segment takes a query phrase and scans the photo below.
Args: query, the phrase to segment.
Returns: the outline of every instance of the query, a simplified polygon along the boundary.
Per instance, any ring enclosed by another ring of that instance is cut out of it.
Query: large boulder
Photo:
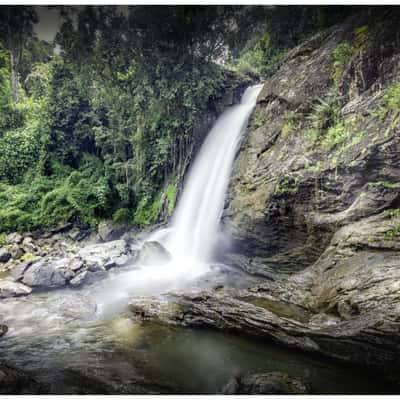
[[[128,225],[124,224],[115,223],[114,221],[110,220],[106,220],[104,221],[103,221],[99,224],[97,232],[100,239],[104,242],[116,240],[121,238],[123,234],[124,234],[128,231],[129,227]]]
[[[65,271],[65,265],[66,259],[55,262],[48,260],[39,261],[30,266],[23,274],[22,282],[27,285],[31,287],[46,289],[53,288],[61,287],[65,285],[67,281],[67,277]]]
[[[8,262],[11,258],[12,255],[11,254],[6,248],[0,248],[0,263],[4,263]]]
[[[81,249],[78,253],[78,255],[87,266],[92,269],[99,267],[108,269],[114,266],[121,266],[127,263],[129,258],[128,253],[128,248],[127,244],[125,240],[115,240],[115,241],[87,246]]]
[[[270,394],[304,394],[308,393],[308,387],[300,379],[292,377],[284,373],[278,372],[268,372],[270,373],[248,374],[242,377],[232,378],[223,389],[223,394],[249,394],[253,395]]]
[[[32,260],[26,261],[18,264],[11,269],[10,272],[11,276],[13,277],[15,281],[21,281],[23,277],[26,270],[36,261],[38,261],[38,259],[34,259]]]
[[[0,281],[0,298],[14,297],[19,296],[30,294],[32,290],[31,288],[21,283],[15,282],[11,280],[5,279],[1,280]]]
[[[106,241],[111,237],[114,231],[114,227],[112,221],[103,221],[99,224],[98,229],[98,234],[101,240]]]
[[[169,262],[171,259],[171,255],[167,249],[162,245],[158,242],[154,241],[146,241],[142,246],[138,252],[135,260],[137,264],[144,265],[160,265]]]

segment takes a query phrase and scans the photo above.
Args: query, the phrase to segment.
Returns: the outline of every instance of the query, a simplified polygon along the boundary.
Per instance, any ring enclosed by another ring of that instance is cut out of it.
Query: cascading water
[[[130,292],[145,294],[155,294],[170,290],[189,286],[200,277],[210,271],[210,264],[213,246],[217,238],[219,224],[232,167],[233,161],[262,85],[257,85],[247,88],[242,98],[240,104],[230,107],[219,117],[206,138],[189,172],[182,195],[174,214],[171,226],[167,229],[155,231],[146,240],[151,241],[157,241],[163,244],[172,255],[172,259],[164,260],[160,259],[152,265],[146,265],[141,268],[116,276],[111,287],[108,281],[107,297],[102,290],[100,303],[109,307],[112,302],[117,302],[130,296]]]
[[[240,103],[229,108],[220,116],[206,138],[189,172],[183,192],[172,220],[171,232],[165,244],[172,254],[175,261],[205,262],[209,261],[216,238],[225,196],[229,182],[233,161],[252,111],[256,104],[256,99],[263,85],[256,85],[246,89]]]

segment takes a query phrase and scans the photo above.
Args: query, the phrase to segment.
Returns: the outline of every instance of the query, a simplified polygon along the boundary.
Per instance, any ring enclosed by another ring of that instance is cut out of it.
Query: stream
[[[0,340],[0,360],[21,368],[30,374],[43,385],[44,391],[57,394],[107,393],[112,394],[135,393],[218,393],[231,377],[239,373],[279,371],[302,378],[310,384],[313,393],[384,393],[392,391],[391,385],[375,373],[286,349],[267,342],[209,330],[165,326],[152,322],[132,322],[125,310],[129,299],[141,288],[141,296],[157,293],[156,284],[144,291],[141,279],[146,270],[127,268],[114,272],[106,279],[81,289],[66,289],[32,294],[31,296],[4,300],[0,303],[0,312],[10,329],[7,335]],[[206,289],[217,282],[232,286],[239,281],[243,287],[255,282],[253,278],[239,271],[217,269],[191,281],[191,291]],[[138,283],[122,294],[119,301],[105,303],[103,295],[115,289],[115,285],[128,277],[132,280],[136,275]],[[172,282],[158,281],[159,287],[178,288]],[[98,302],[101,296],[103,303]]]

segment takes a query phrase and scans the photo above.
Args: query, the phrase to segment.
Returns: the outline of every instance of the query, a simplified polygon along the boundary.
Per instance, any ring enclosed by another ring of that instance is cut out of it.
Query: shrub
[[[117,210],[114,213],[112,218],[115,223],[121,223],[128,222],[132,217],[131,211],[129,209],[125,208],[121,208]]]

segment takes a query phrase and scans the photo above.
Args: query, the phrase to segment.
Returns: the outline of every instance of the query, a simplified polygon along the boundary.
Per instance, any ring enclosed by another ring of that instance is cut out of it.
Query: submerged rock
[[[248,374],[241,377],[232,378],[223,389],[223,394],[233,395],[234,394],[249,394],[253,395],[270,394],[304,394],[309,393],[307,386],[298,378],[294,378],[284,373],[278,372],[268,372],[270,373]]]
[[[146,241],[142,246],[138,252],[135,260],[137,264],[146,265],[160,265],[169,262],[171,259],[171,255],[165,247],[158,242],[154,241]]]
[[[78,295],[68,296],[60,303],[59,308],[63,315],[64,316],[70,319],[88,319],[92,318],[96,314],[97,308],[97,304],[91,299],[86,296]]]

